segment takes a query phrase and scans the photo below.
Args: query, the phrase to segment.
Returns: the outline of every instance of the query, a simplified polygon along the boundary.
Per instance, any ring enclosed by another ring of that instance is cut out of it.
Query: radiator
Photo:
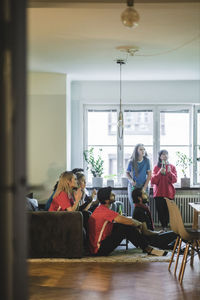
[[[181,194],[175,196],[175,202],[179,208],[184,222],[185,226],[191,226],[193,222],[193,209],[189,204],[189,202],[200,202],[200,196],[198,195],[187,195]],[[123,211],[124,215],[129,216],[130,216],[131,212],[130,206],[128,198],[127,191],[121,191],[116,193],[116,190],[115,192],[117,201],[121,201],[123,204]],[[159,225],[158,217],[157,212],[155,206],[155,200],[151,197],[150,196],[149,206],[154,222],[155,226]]]

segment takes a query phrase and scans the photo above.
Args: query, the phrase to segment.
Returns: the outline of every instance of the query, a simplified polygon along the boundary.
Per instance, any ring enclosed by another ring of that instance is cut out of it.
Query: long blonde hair
[[[63,191],[67,193],[71,193],[70,192],[68,181],[71,181],[74,175],[73,172],[69,171],[64,171],[66,172],[63,172],[60,176],[57,188],[55,193],[53,197],[53,198],[59,195],[61,191]]]

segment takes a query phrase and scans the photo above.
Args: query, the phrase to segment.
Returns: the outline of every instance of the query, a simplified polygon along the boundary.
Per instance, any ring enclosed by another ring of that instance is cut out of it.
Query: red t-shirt
[[[156,166],[154,168],[151,180],[151,182],[153,185],[153,196],[156,197],[166,197],[172,199],[174,199],[175,191],[173,184],[177,182],[177,174],[175,166],[169,164],[165,167],[168,168],[169,165],[171,169],[171,171],[170,172],[166,172],[166,175],[162,175],[160,171],[161,169],[160,167]]]
[[[59,195],[53,198],[53,200],[50,206],[49,211],[57,211],[60,205],[61,208],[60,211],[63,211],[72,206],[73,206],[74,202],[73,198],[65,192],[63,191],[61,191]]]
[[[115,212],[111,210],[104,205],[100,205],[100,206],[96,208],[90,217],[88,222],[89,226],[89,232],[90,250],[92,254],[93,254],[97,253],[101,243],[105,238],[111,234],[113,227],[113,221],[118,214],[118,213]]]

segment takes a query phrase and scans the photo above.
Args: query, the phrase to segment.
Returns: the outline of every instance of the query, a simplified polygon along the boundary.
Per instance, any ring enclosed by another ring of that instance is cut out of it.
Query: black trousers
[[[163,228],[168,226],[169,220],[169,214],[167,205],[166,200],[162,197],[157,197],[153,198],[155,199],[156,208],[158,213],[158,218]]]
[[[106,239],[101,242],[101,245],[97,253],[97,255],[102,256],[106,256],[110,254],[116,247],[120,245],[121,241],[125,238],[127,238],[131,243],[137,247],[139,247],[144,250],[148,245],[147,239],[143,236],[145,235],[140,234],[138,230],[132,226],[128,225],[118,224],[120,223],[116,223],[113,225],[113,229],[111,235],[109,235]]]
[[[83,216],[83,227],[84,227],[86,232],[88,233],[88,221],[91,214],[91,212],[87,211],[81,211],[81,212]]]
[[[146,237],[149,243],[149,245],[162,249],[166,250],[171,249],[173,249],[174,244],[177,237],[177,235],[172,231],[167,232],[161,233],[157,235],[147,236]]]
[[[85,253],[87,253],[89,248],[88,246],[89,242],[89,238],[88,231],[89,231],[88,226],[88,221],[91,214],[90,212],[86,211],[81,211],[83,218],[83,242]]]

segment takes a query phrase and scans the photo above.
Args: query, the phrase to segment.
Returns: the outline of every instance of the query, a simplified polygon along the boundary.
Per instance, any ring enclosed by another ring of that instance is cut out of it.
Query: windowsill
[[[179,185],[178,185],[174,187],[176,188],[174,189],[179,190],[200,190],[200,186],[198,185],[187,187],[183,187],[183,188]],[[115,186],[111,189],[116,190],[127,190],[127,187],[117,186]],[[91,186],[87,186],[86,189],[91,190],[95,188],[95,189],[99,189],[99,187],[93,187],[90,185]],[[107,187],[105,184],[103,187]],[[154,188],[150,187],[151,190]]]

